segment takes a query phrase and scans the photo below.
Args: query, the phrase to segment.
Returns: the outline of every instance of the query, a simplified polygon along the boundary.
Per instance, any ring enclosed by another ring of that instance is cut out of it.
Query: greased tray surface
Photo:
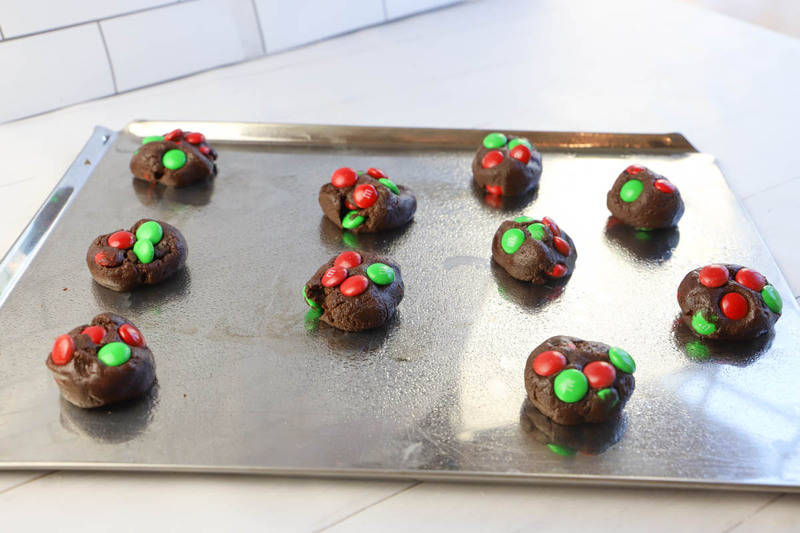
[[[799,314],[786,282],[710,156],[698,153],[679,135],[649,136],[525,132],[544,152],[544,170],[539,192],[519,202],[493,207],[471,185],[470,162],[483,132],[324,126],[137,122],[121,133],[98,132],[2,265],[5,288],[0,314],[0,468],[162,469],[321,475],[698,486],[792,490],[800,487]],[[523,367],[529,352],[545,338],[563,333],[625,347],[637,360],[636,388],[621,422],[608,430],[606,449],[564,457],[545,446],[553,436],[522,415],[524,398]],[[109,409],[81,410],[63,402],[44,362],[54,338],[105,310],[124,315],[140,327],[156,357],[158,385],[141,401]],[[710,262],[735,262],[756,268],[767,276],[783,295],[784,311],[772,336],[731,349],[698,342],[677,325],[676,286],[688,270]],[[342,333],[312,319],[299,291],[320,264],[340,251],[353,248],[387,253],[400,263],[407,292],[394,322],[378,331]],[[129,226],[141,217],[160,218],[181,229],[189,242],[188,268],[164,284],[131,293],[115,293],[94,284],[85,265],[86,248],[96,235]],[[316,198],[319,187],[339,166],[378,167],[416,192],[419,208],[412,225],[385,235],[345,235],[322,217]],[[536,289],[511,279],[491,262],[491,238],[501,221],[522,214],[553,217],[574,239],[578,253],[576,272],[564,287]],[[180,126],[207,133],[218,149],[220,173],[213,187],[160,191],[132,180],[127,164],[141,137]],[[618,173],[633,162],[651,167],[679,185],[687,209],[677,231],[646,233],[609,226],[604,195]]]

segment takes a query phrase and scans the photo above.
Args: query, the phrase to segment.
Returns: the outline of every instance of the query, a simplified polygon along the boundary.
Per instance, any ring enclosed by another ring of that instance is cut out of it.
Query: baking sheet
[[[0,468],[61,468],[232,472],[369,477],[797,490],[800,485],[800,367],[796,364],[800,316],[786,282],[710,155],[698,153],[682,136],[524,132],[544,153],[544,171],[539,192],[519,200],[496,205],[471,186],[470,162],[485,131],[222,123],[135,122],[119,134],[99,129],[32,224],[3,261],[0,282]],[[523,369],[528,353],[545,338],[563,333],[625,347],[637,360],[637,387],[621,420],[601,436],[564,435],[525,415]],[[128,316],[143,332],[156,357],[158,384],[141,402],[86,411],[63,402],[44,362],[54,338],[104,310]],[[711,262],[735,262],[756,268],[767,276],[783,295],[784,313],[771,336],[733,348],[699,342],[677,325],[676,286],[689,269]],[[394,321],[378,331],[344,334],[314,320],[299,293],[302,286],[319,265],[338,252],[349,248],[380,251],[400,263],[407,292]],[[86,249],[96,235],[131,225],[142,216],[161,219],[180,228],[189,242],[188,268],[164,284],[130,293],[116,293],[94,284],[84,264]],[[377,167],[415,191],[420,205],[412,225],[377,236],[345,234],[323,218],[315,199],[320,186],[339,166]],[[563,286],[537,289],[513,280],[491,263],[491,239],[500,221],[522,214],[553,217],[574,239],[579,254],[574,276]],[[220,173],[213,186],[161,191],[131,179],[127,164],[141,137],[179,127],[205,133],[218,147]],[[645,164],[678,184],[687,206],[678,231],[645,233],[609,224],[604,195],[619,172],[630,163]]]

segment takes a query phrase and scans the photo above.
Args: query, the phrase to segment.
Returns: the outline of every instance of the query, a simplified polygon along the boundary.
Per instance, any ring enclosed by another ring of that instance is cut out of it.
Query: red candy
[[[371,167],[367,170],[367,174],[377,179],[384,178],[388,178],[388,176],[383,172],[379,169]]]
[[[666,179],[661,178],[654,181],[654,187],[661,192],[667,194],[673,194],[676,190],[676,186]]]
[[[199,147],[199,151],[205,155],[209,155],[211,151],[210,147],[207,145],[203,145]]]
[[[342,266],[334,266],[325,271],[321,279],[321,284],[325,287],[334,287],[342,283],[347,276],[347,269]]]
[[[550,229],[554,237],[557,237],[561,235],[560,228],[552,219],[548,217],[544,217],[541,222]]]
[[[569,244],[565,240],[560,237],[554,237],[554,245],[556,249],[560,254],[565,256],[569,256],[571,249]]]
[[[548,376],[560,371],[566,366],[567,361],[565,356],[561,352],[551,350],[540,353],[534,360],[533,365],[534,372],[538,375],[543,376]]]
[[[185,136],[185,140],[190,143],[195,145],[203,143],[206,139],[202,133],[194,132],[193,133],[189,133]]]
[[[369,282],[365,276],[361,275],[355,275],[346,279],[340,286],[340,290],[343,295],[349,297],[353,297],[362,294],[367,289]]]
[[[51,353],[51,358],[54,364],[59,365],[64,365],[70,361],[74,355],[75,347],[74,342],[70,336],[66,334],[56,337]]]
[[[341,253],[334,261],[334,266],[338,266],[346,268],[352,268],[362,263],[362,257],[356,252],[350,251]]]
[[[108,241],[108,245],[120,249],[128,249],[132,247],[135,241],[135,236],[133,233],[126,231],[118,231],[109,236]]]
[[[727,268],[721,265],[709,265],[702,268],[699,273],[699,280],[702,285],[713,288],[721,286],[728,282],[729,276]]]
[[[531,155],[529,150],[526,145],[519,144],[512,149],[509,154],[514,159],[518,160],[524,164],[527,164],[530,160]]]
[[[112,256],[105,252],[101,251],[96,254],[94,259],[96,264],[105,267],[113,267],[118,265],[121,263],[121,259],[118,253]]]
[[[145,342],[142,334],[137,328],[130,324],[123,324],[118,330],[120,338],[127,344],[131,346],[140,347],[145,346]]]
[[[563,277],[567,273],[567,269],[565,265],[560,263],[557,263],[550,272],[547,272],[548,275],[552,277],[559,278]]]
[[[373,205],[376,201],[378,197],[377,191],[373,185],[369,184],[361,184],[354,189],[353,196],[355,204],[360,208],[367,208]]]
[[[583,367],[583,372],[592,388],[599,389],[609,387],[614,381],[616,377],[616,370],[612,365],[604,361],[594,361]]]
[[[358,208],[358,207],[354,205],[347,199],[345,199],[345,206],[350,210],[357,210]]]
[[[332,175],[331,182],[335,187],[340,188],[348,187],[354,185],[357,179],[357,175],[356,171],[348,167],[343,167],[336,170]]]
[[[499,185],[487,185],[485,188],[490,195],[496,195],[498,196],[502,195],[502,187]]]
[[[498,150],[492,150],[485,155],[482,160],[482,167],[485,169],[491,168],[501,163],[503,159],[503,154]]]
[[[640,173],[644,171],[644,167],[633,165],[627,167],[625,171],[627,174],[631,174],[631,175]]]
[[[99,344],[105,335],[107,331],[101,326],[96,325],[94,326],[90,326],[84,329],[81,333],[89,336],[94,344]]]
[[[729,319],[734,320],[740,320],[746,316],[749,308],[747,301],[742,295],[734,292],[731,292],[724,295],[720,301],[720,308],[723,315]]]
[[[163,136],[165,141],[175,141],[180,140],[183,135],[183,131],[180,129],[176,129]]]
[[[746,268],[742,268],[735,274],[735,280],[742,285],[752,290],[759,292],[763,289],[766,284],[766,280],[764,276],[758,272],[754,270]]]

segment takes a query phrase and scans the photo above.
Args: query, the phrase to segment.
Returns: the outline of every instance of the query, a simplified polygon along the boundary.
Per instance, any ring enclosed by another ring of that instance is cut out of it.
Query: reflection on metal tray
[[[98,130],[43,209],[2,263],[3,294],[0,309],[0,467],[175,470],[339,476],[797,490],[800,486],[800,366],[796,365],[800,315],[784,279],[709,155],[698,153],[682,136],[523,132],[544,151],[544,171],[539,192],[514,202],[492,203],[471,187],[470,162],[483,131],[216,123],[135,122],[120,134]],[[637,359],[637,387],[622,419],[606,432],[567,432],[526,411],[522,371],[529,351],[544,339],[560,333],[623,346]],[[102,310],[126,315],[142,329],[157,359],[158,387],[140,402],[87,412],[63,403],[43,362],[54,338]],[[773,334],[750,344],[720,346],[696,340],[677,324],[676,286],[688,270],[707,262],[734,262],[760,269],[784,295],[785,311]],[[402,267],[407,292],[395,320],[382,330],[360,333],[340,333],[309,317],[299,288],[325,259],[348,247],[379,251],[393,256]],[[93,283],[83,262],[87,247],[95,235],[130,225],[141,217],[160,218],[182,229],[191,249],[186,270],[164,284],[130,293],[114,293]],[[322,218],[315,196],[333,169],[377,167],[415,190],[420,204],[413,224],[385,235],[347,235]],[[579,255],[575,275],[563,287],[535,288],[511,279],[490,262],[490,242],[501,220],[521,214],[553,217],[574,239]],[[179,127],[204,132],[219,147],[219,175],[214,186],[165,191],[132,181],[127,164],[141,137]],[[678,230],[646,233],[609,225],[604,195],[618,173],[631,162],[648,165],[678,184],[687,209]]]

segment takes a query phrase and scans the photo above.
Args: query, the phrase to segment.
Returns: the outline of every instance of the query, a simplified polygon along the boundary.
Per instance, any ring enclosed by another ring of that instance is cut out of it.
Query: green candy
[[[622,349],[617,347],[610,347],[608,353],[610,360],[613,366],[622,371],[631,374],[635,372],[636,366],[634,359],[630,355],[629,353]]]
[[[158,135],[154,135],[156,136],[148,136],[142,139],[142,145],[148,144],[148,143],[152,142],[163,141],[165,137]]]
[[[363,216],[358,215],[357,211],[353,210],[346,214],[342,221],[342,226],[347,229],[353,229],[361,225],[365,220]]]
[[[769,308],[774,312],[780,314],[782,311],[782,300],[780,295],[776,289],[771,285],[766,285],[761,292],[762,297]]]
[[[505,145],[507,141],[506,136],[501,133],[495,132],[489,134],[484,138],[483,143],[484,147],[488,149],[494,149],[499,148]]]
[[[387,178],[381,178],[377,180],[381,183],[394,193],[394,194],[399,195],[399,190],[396,184],[395,184],[390,180]]]
[[[136,240],[145,240],[149,241],[154,245],[160,242],[163,237],[163,229],[159,223],[151,220],[143,223],[137,228],[136,235]]]
[[[597,396],[602,400],[606,400],[611,394],[611,390],[609,388],[605,388],[603,389],[602,389],[597,392]]]
[[[163,155],[162,160],[163,165],[167,168],[173,170],[179,169],[185,165],[187,160],[186,155],[182,150],[176,149],[169,150]]]
[[[392,267],[382,263],[372,263],[366,270],[368,278],[378,285],[389,285],[395,280],[395,273]]]
[[[687,343],[685,347],[688,354],[691,358],[699,360],[704,360],[709,358],[711,354],[710,349],[699,341],[692,341],[694,342]]]
[[[152,242],[142,239],[144,240],[137,240],[133,247],[133,251],[141,263],[148,264],[152,262],[154,258],[154,248]]]
[[[130,359],[131,355],[131,350],[129,346],[122,342],[111,342],[100,348],[97,355],[99,360],[105,364],[105,365],[113,367],[122,365]]]
[[[531,222],[533,220],[531,217],[525,216],[519,216],[514,219],[514,222],[521,223]]]
[[[304,317],[304,326],[306,330],[310,332],[315,331],[318,327],[319,323],[319,319],[323,313],[318,309],[309,309]]]
[[[641,194],[643,190],[643,184],[640,180],[632,179],[625,183],[620,190],[619,196],[623,201],[627,203],[634,202]]]
[[[516,138],[511,140],[508,144],[508,150],[511,151],[516,146],[521,144],[525,146],[532,151],[533,149],[532,145],[527,139],[523,138]]]
[[[504,251],[508,254],[513,254],[520,248],[524,241],[525,237],[523,231],[517,228],[513,228],[506,231],[501,238],[501,245]]]
[[[566,403],[574,403],[581,400],[587,394],[589,386],[586,376],[579,370],[572,368],[568,368],[557,375],[553,383],[554,392],[557,398]]]
[[[691,324],[693,328],[698,334],[703,335],[709,335],[715,332],[717,328],[713,321],[717,319],[712,314],[711,321],[706,320],[702,315],[702,311],[698,311],[692,318]]]
[[[314,310],[319,310],[321,309],[319,305],[314,301],[309,298],[306,294],[306,288],[307,287],[303,286],[302,291],[303,298],[304,298],[308,306],[312,308]]]
[[[556,444],[550,443],[552,444],[547,444],[548,449],[552,452],[558,455],[568,457],[576,455],[576,451],[570,448]]]
[[[342,239],[343,243],[348,246],[354,248],[358,248],[358,240],[355,234],[348,232],[343,232]]]
[[[542,240],[545,234],[544,230],[545,226],[541,223],[535,223],[528,226],[527,228],[532,237],[537,240]]]

